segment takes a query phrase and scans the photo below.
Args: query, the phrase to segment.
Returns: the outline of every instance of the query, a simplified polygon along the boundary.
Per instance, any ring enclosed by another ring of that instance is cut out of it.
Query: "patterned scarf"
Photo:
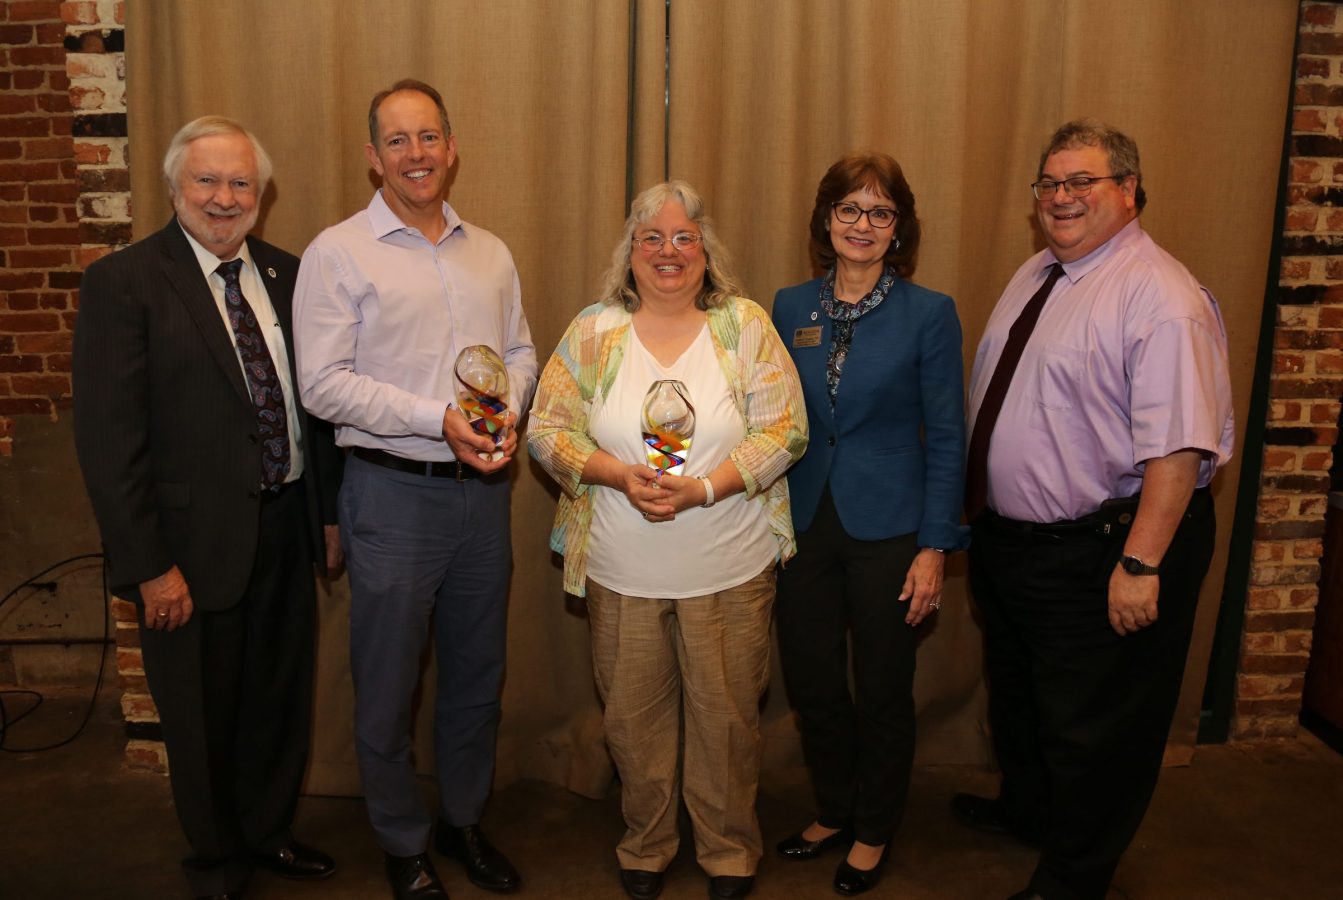
[[[886,266],[871,293],[855,303],[847,303],[836,299],[834,292],[836,269],[832,267],[823,280],[820,291],[820,305],[832,322],[832,336],[827,361],[827,385],[831,406],[833,411],[838,385],[853,336],[856,321],[884,302],[898,275],[892,267]]]

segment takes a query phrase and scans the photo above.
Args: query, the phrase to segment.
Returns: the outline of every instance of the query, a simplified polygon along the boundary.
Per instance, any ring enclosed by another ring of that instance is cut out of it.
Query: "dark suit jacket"
[[[968,529],[961,525],[965,440],[961,330],[952,298],[899,279],[881,305],[863,316],[857,323],[832,412],[827,388],[826,365],[831,339],[831,321],[819,304],[820,278],[779,291],[774,300],[772,320],[798,368],[808,414],[810,440],[807,452],[788,474],[794,528],[801,532],[810,527],[827,483],[844,529],[854,539],[877,540],[917,532],[918,545],[961,550],[968,542]],[[820,326],[819,341],[798,339],[798,330]]]
[[[260,445],[255,414],[229,332],[186,237],[175,219],[158,233],[92,264],[83,276],[73,358],[74,426],[77,452],[103,540],[111,585],[119,594],[138,599],[138,584],[179,566],[198,609],[219,610],[233,606],[244,593],[252,567],[259,520]],[[305,415],[300,417],[313,559],[324,565],[321,524],[333,523],[342,462],[329,426]],[[299,261],[295,256],[249,236],[248,245],[284,333],[293,372],[292,297]]]

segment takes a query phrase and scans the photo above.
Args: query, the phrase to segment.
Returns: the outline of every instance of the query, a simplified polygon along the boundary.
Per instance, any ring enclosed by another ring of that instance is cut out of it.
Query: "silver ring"
[[[162,618],[166,618],[169,614],[165,611],[160,611],[157,613],[157,617]]]
[[[935,611],[940,609],[941,603],[939,602],[937,603],[933,603],[931,604],[931,608]]]

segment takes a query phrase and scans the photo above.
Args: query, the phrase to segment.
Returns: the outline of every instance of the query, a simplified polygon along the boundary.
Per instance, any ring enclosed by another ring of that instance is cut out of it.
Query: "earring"
[[[824,223],[824,229],[827,233],[828,232],[830,231],[830,224],[828,220]]]
[[[893,249],[897,250],[901,247],[901,242],[898,238],[894,240],[894,245]]]

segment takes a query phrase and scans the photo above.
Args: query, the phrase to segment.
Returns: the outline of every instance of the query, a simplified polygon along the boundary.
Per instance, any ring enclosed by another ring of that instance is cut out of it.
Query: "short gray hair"
[[[1043,177],[1043,169],[1049,156],[1062,150],[1077,149],[1084,146],[1099,147],[1107,153],[1112,176],[1134,175],[1137,180],[1135,200],[1137,210],[1141,211],[1146,203],[1146,194],[1143,186],[1138,147],[1135,141],[1126,134],[1095,118],[1082,118],[1065,123],[1056,130],[1041,154],[1036,179]]]
[[[684,180],[671,180],[646,189],[634,199],[620,239],[613,254],[611,266],[604,275],[599,300],[610,305],[621,304],[629,313],[639,309],[640,302],[631,269],[632,244],[635,230],[658,215],[669,200],[683,205],[687,217],[700,228],[706,260],[705,284],[696,300],[696,306],[703,310],[723,304],[730,298],[741,295],[741,289],[731,267],[730,255],[718,237],[699,194]]]
[[[258,180],[257,191],[258,198],[264,193],[273,173],[272,161],[256,137],[235,120],[220,115],[208,115],[195,119],[184,126],[172,137],[163,161],[163,173],[172,196],[176,196],[187,147],[196,140],[218,135],[237,134],[246,138],[251,145],[256,159]]]

